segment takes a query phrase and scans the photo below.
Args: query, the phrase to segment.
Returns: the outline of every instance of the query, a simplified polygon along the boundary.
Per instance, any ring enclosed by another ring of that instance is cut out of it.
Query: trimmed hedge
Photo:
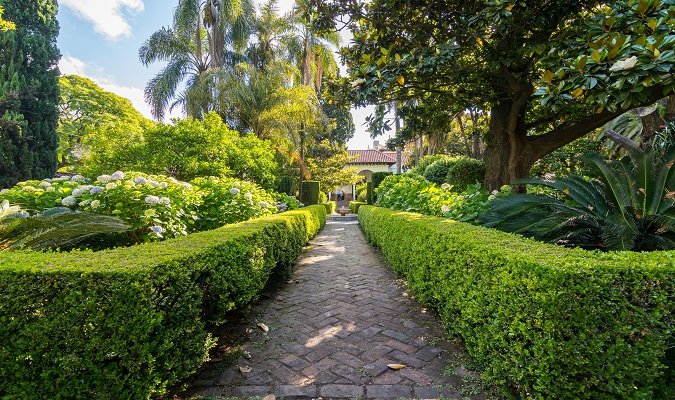
[[[382,181],[388,176],[393,175],[391,172],[374,172],[372,175],[372,204],[375,204],[377,201],[377,194],[376,190],[379,186]]]
[[[453,185],[454,190],[459,191],[466,190],[468,186],[478,183],[483,183],[485,178],[486,168],[485,164],[483,161],[467,157],[460,157],[455,160],[453,165],[447,173],[445,180],[448,184]]]
[[[555,246],[486,228],[445,219],[369,206],[359,208],[359,221],[369,240],[380,248],[393,269],[407,277],[410,287],[421,301],[436,308],[451,333],[461,336],[474,359],[484,366],[484,377],[496,383],[510,385],[526,398],[549,399],[620,399],[673,398],[674,339],[673,320],[675,284],[675,252],[615,252],[603,253]]]
[[[321,204],[165,241],[97,252],[81,251],[66,253],[6,252],[0,260],[0,398],[20,399],[146,399],[190,375],[205,360],[212,343],[206,325],[220,322],[226,312],[239,308],[255,300],[271,275],[287,273],[308,239],[317,233],[325,223],[325,207]]]
[[[366,196],[366,200],[367,204],[374,204],[373,201],[373,186],[372,182],[367,182],[366,185],[367,189]]]
[[[279,193],[284,193],[290,196],[293,196],[297,190],[296,187],[297,186],[296,181],[294,177],[288,176],[282,176],[279,181],[278,190]]]
[[[301,201],[306,205],[312,205],[319,204],[320,188],[320,181],[303,181],[303,190],[302,197]]]
[[[328,201],[323,203],[321,203],[325,206],[326,210],[326,214],[334,214],[337,207],[337,202],[335,201]]]
[[[351,211],[353,214],[357,214],[360,206],[368,204],[366,202],[350,201],[349,203],[349,207]]]

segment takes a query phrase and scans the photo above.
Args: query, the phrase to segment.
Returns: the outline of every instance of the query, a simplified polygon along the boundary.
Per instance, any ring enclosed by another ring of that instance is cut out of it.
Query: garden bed
[[[0,398],[56,398],[83,399],[126,398],[141,399],[164,392],[168,386],[190,375],[204,361],[213,341],[206,329],[208,325],[220,322],[225,313],[245,306],[255,300],[272,274],[286,275],[309,238],[315,235],[325,223],[325,206],[317,205],[165,241],[97,252],[79,251],[59,253],[6,252],[0,262]]]
[[[510,385],[526,398],[582,399],[613,398],[667,398],[673,394],[673,316],[675,285],[675,252],[665,251],[647,253],[621,252],[602,253],[545,244],[510,234],[447,219],[362,205],[359,210],[359,220],[370,241],[381,249],[391,268],[407,277],[410,287],[421,301],[437,309],[449,331],[463,339],[470,353],[484,368],[484,376],[496,383]]]

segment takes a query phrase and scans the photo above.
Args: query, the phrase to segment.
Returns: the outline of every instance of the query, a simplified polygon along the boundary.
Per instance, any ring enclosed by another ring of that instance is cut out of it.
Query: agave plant
[[[594,178],[571,176],[554,180],[534,179],[521,179],[516,184],[539,185],[553,190],[556,196],[525,194],[496,199],[480,220],[483,225],[536,238],[540,240],[571,246],[609,250],[625,250],[644,251],[675,248],[675,167],[675,149],[671,149],[662,156],[651,150],[633,153],[617,161],[606,161],[596,154],[585,156],[582,161],[597,173]]]
[[[127,231],[129,227],[118,218],[109,216],[73,211],[67,208],[60,207],[48,209],[32,216],[17,206],[10,205],[8,201],[3,201],[0,205],[0,250],[27,248],[38,250],[60,247],[70,246],[94,235],[110,233],[119,233]]]

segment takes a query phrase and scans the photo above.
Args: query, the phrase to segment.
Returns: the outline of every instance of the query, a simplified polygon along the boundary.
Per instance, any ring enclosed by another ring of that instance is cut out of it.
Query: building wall
[[[371,181],[372,177],[372,173],[377,172],[395,172],[395,164],[391,165],[383,164],[350,164],[345,167],[352,167],[356,168],[359,172],[359,174],[366,176],[366,182]],[[346,200],[353,200],[352,185],[345,185],[340,188],[345,194]]]

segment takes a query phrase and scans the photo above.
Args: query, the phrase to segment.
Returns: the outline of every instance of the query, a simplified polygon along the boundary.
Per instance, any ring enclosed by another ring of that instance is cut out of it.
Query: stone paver
[[[369,245],[357,224],[333,222],[326,225],[325,229],[314,239],[299,260],[289,283],[255,307],[249,328],[250,340],[241,346],[241,357],[227,365],[217,364],[202,371],[193,384],[192,394],[242,397],[274,395],[278,398],[412,398],[483,399],[487,396],[478,376],[455,362],[464,356],[460,347],[443,339],[443,331],[436,317],[413,300],[402,282],[386,265],[379,253]],[[406,364],[405,369],[393,370],[386,367],[392,363]],[[260,321],[270,328],[266,334],[255,326]],[[443,373],[451,361],[458,373]],[[461,387],[468,377],[474,383],[467,389]],[[239,367],[251,367],[250,373],[241,372]]]

